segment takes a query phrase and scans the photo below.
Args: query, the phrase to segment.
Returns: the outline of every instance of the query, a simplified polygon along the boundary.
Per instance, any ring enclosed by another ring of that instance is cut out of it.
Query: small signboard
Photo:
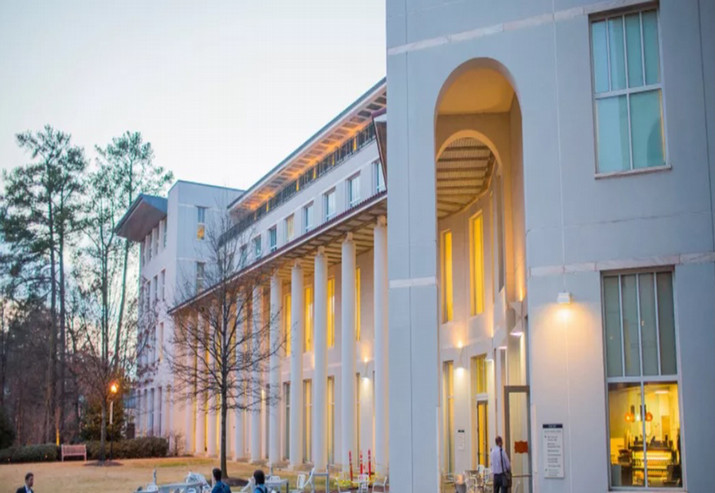
[[[543,424],[542,429],[543,463],[545,478],[564,478],[563,424]]]
[[[459,450],[464,450],[465,446],[465,431],[464,429],[460,429],[458,430],[457,431],[457,438],[456,442],[458,451]]]

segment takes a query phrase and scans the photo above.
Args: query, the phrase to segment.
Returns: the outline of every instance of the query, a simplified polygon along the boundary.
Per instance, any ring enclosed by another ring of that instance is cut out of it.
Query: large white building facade
[[[519,492],[604,492],[612,489],[711,492],[710,467],[715,430],[710,421],[715,404],[715,254],[715,158],[715,1],[699,0],[649,2],[568,0],[499,2],[415,0],[387,2],[387,80],[378,83],[245,192],[180,182],[163,198],[142,196],[127,214],[120,233],[142,244],[142,282],[150,299],[160,299],[154,339],[169,342],[172,324],[165,312],[184,300],[168,292],[203,275],[202,236],[210,215],[230,214],[246,244],[248,262],[238,276],[261,270],[268,279],[252,297],[253,310],[278,315],[271,337],[285,338],[286,346],[273,360],[262,381],[281,395],[277,404],[246,412],[232,412],[228,423],[229,457],[283,466],[345,469],[370,455],[373,469],[389,476],[393,492],[441,492],[454,475],[485,466],[496,435],[503,436]],[[138,388],[135,421],[139,434],[179,435],[186,452],[217,456],[218,417],[199,400],[172,399],[173,379],[156,344],[140,360],[160,369]],[[377,141],[374,118],[386,110],[388,93],[386,154]]]

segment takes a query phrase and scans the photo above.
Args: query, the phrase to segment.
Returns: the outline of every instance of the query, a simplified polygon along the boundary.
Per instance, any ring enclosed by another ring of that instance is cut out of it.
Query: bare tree
[[[263,308],[267,272],[247,268],[244,235],[233,235],[231,218],[226,214],[210,224],[205,236],[206,246],[202,270],[179,288],[179,299],[185,300],[173,310],[174,329],[172,345],[168,360],[176,381],[176,395],[184,399],[195,398],[209,409],[220,413],[220,462],[223,473],[227,477],[226,455],[227,415],[229,410],[245,410],[258,413],[262,404],[275,405],[278,398],[278,390],[264,387],[263,377],[269,368],[270,357],[282,348],[284,340],[269,340],[271,323],[270,310]],[[261,301],[257,308],[253,303],[253,299]]]

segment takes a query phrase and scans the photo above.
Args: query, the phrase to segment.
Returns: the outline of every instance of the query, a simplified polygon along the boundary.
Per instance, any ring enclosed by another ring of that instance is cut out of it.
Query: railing
[[[327,156],[317,164],[307,170],[297,178],[286,185],[272,197],[264,202],[255,210],[239,220],[230,230],[223,235],[222,242],[239,235],[271,210],[292,198],[298,191],[336,167],[344,163],[350,157],[375,140],[374,126],[370,123],[359,133],[347,141],[335,151]]]

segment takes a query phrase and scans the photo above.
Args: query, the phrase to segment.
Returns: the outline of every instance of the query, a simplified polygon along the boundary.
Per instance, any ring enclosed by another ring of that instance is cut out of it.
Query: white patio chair
[[[388,480],[388,476],[384,476],[381,481],[377,481],[377,480],[373,483],[373,487],[372,489],[373,493],[380,492],[385,493],[387,492]]]
[[[366,474],[361,474],[359,475],[358,476],[358,493],[368,493],[369,489],[369,476]]]
[[[291,489],[291,493],[300,493],[308,491],[308,487],[311,487],[311,490],[314,489],[313,484],[313,474],[316,468],[312,468],[308,477],[304,474],[299,474],[297,478],[297,488],[292,490]]]

